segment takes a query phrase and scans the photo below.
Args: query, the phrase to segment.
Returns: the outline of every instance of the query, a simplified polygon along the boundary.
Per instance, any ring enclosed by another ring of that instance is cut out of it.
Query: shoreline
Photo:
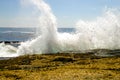
[[[108,79],[119,80],[120,78],[120,56],[104,57],[93,56],[92,54],[84,54],[66,53],[59,53],[55,54],[43,54],[25,55],[21,56],[13,58],[12,58],[5,60],[0,60],[0,79],[5,80],[9,79],[10,80],[18,80],[16,79],[25,80],[32,80],[30,79],[37,80],[74,80],[87,80],[91,79],[98,80],[98,79],[103,80],[110,80]]]
[[[105,58],[110,57],[120,57],[120,49],[111,50],[109,49],[92,49],[94,50],[90,50],[76,51],[65,51],[54,53],[47,53],[37,54],[40,55],[45,55],[43,54],[48,55],[60,55],[64,54],[69,55],[80,55],[85,56],[98,57],[107,57]],[[14,57],[0,57],[0,60],[4,60],[12,58],[16,58]],[[16,45],[13,43],[14,44],[14,48],[17,44],[18,45],[17,43]],[[35,54],[30,54],[31,55],[37,55]],[[23,56],[24,56],[24,55],[23,54]],[[18,57],[19,57],[19,56],[18,55]],[[28,55],[29,55],[29,54],[28,54]]]

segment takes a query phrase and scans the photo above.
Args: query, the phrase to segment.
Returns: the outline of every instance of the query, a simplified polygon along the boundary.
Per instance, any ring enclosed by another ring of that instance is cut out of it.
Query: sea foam
[[[57,30],[57,22],[56,18],[51,9],[49,5],[42,0],[31,0],[32,4],[41,12],[39,19],[39,26],[37,29],[37,37],[31,40],[25,41],[27,42],[22,42],[21,44],[16,51],[17,56],[22,55],[28,54],[32,54],[55,53],[63,51],[78,51],[96,49],[120,49],[120,28],[120,12],[117,10],[111,9],[107,9],[103,14],[101,17],[97,17],[96,19],[91,21],[86,21],[80,20],[76,23],[75,30],[77,30],[73,33],[59,33]],[[3,52],[7,52],[6,50],[2,50]],[[4,54],[5,57],[8,54]]]

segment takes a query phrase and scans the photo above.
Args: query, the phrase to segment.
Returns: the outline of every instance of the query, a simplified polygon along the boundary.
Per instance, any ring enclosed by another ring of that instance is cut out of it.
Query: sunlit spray
[[[29,40],[25,42],[22,42],[18,49],[15,48],[4,44],[0,44],[0,52],[5,54],[0,55],[1,56],[10,56],[8,57],[23,55],[28,54],[32,54],[51,53],[55,53],[63,51],[77,51],[95,49],[120,49],[120,12],[117,10],[107,9],[101,17],[97,17],[95,20],[91,21],[87,21],[79,20],[76,24],[76,31],[73,33],[61,33],[57,32],[57,23],[56,18],[52,12],[52,11],[49,5],[44,2],[44,0],[31,0],[33,6],[34,5],[40,12],[39,22],[39,26],[37,29],[37,36],[35,39]],[[12,53],[10,49],[12,49],[13,52]],[[4,49],[9,48],[6,50]]]
[[[37,36],[38,36],[37,38],[31,41],[26,42],[21,44],[21,46],[19,46],[18,52],[20,55],[22,51],[22,54],[26,54],[41,53],[46,53],[57,52],[54,50],[58,47],[56,46],[57,44],[56,40],[57,38],[57,27],[56,27],[57,25],[56,18],[53,14],[51,10],[51,9],[48,4],[47,4],[42,0],[31,0],[33,4],[41,13],[39,19],[39,23],[40,21],[39,25],[37,32]]]

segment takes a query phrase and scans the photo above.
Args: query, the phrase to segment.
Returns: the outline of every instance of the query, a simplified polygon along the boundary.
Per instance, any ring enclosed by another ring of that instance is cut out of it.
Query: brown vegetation
[[[27,55],[14,58],[13,58],[6,60],[0,60],[0,80],[120,80],[120,57],[98,57],[92,54],[82,54],[66,53],[68,54],[63,53],[59,53],[57,54],[50,54],[32,55]]]

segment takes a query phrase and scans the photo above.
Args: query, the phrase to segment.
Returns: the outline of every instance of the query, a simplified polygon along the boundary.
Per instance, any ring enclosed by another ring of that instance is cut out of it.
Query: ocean
[[[103,49],[116,50],[120,49],[120,22],[119,15],[120,15],[119,11],[117,11],[106,10],[104,14],[102,16],[98,16],[95,20],[90,21],[80,20],[75,24],[76,29],[72,28],[58,28],[58,31],[56,31],[56,25],[57,23],[55,15],[52,12],[52,10],[48,4],[43,1],[39,1],[39,0],[36,2],[36,0],[32,0],[37,9],[43,14],[39,16],[40,18],[39,28],[41,28],[41,32],[37,31],[39,30],[35,28],[0,28],[0,41],[8,41],[12,43],[14,43],[11,41],[25,41],[22,43],[17,43],[21,45],[17,47],[17,48],[12,45],[1,43],[0,46],[0,56],[3,57],[10,57],[23,55],[28,54],[32,54],[43,53],[41,54],[48,53],[55,53],[67,51],[67,52],[70,51],[74,52],[77,51],[82,51],[98,49]],[[105,53],[101,53],[101,51],[99,51],[101,56],[105,56],[107,54]],[[40,33],[44,34],[40,36],[39,35]],[[117,14],[116,12],[117,12],[119,13]],[[70,33],[73,32],[72,34]]]
[[[0,41],[26,41],[31,39],[35,37],[36,35],[36,28],[20,28],[6,27],[0,27]],[[67,32],[68,33],[75,32],[75,29],[73,28],[58,28],[58,32],[62,33]]]

